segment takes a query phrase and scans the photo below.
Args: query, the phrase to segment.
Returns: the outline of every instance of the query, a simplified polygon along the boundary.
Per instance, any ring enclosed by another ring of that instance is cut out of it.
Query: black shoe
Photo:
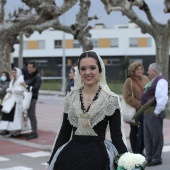
[[[151,161],[146,165],[148,166],[152,166],[161,165],[162,163],[162,161]]]
[[[1,133],[2,137],[3,136],[10,134],[11,133],[7,130],[3,130]]]
[[[38,138],[38,134],[36,133],[33,133],[29,134],[26,138],[26,140],[30,140],[33,139]]]
[[[13,134],[12,133],[11,137],[15,137],[13,138],[21,136],[21,132],[22,131],[18,130]]]
[[[151,161],[151,160],[146,158],[146,160],[149,164]]]

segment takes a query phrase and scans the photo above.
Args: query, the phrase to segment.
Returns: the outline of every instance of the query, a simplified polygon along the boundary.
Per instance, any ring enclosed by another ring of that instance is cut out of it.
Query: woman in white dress
[[[1,134],[1,135],[5,135],[10,134],[10,130],[12,133],[11,137],[16,137],[20,135],[20,131],[22,130],[23,122],[23,118],[22,109],[23,111],[22,104],[24,96],[25,87],[21,85],[24,81],[23,76],[21,70],[17,68],[13,68],[12,71],[12,78],[10,82],[9,87],[7,90],[6,96],[4,98],[2,104],[3,105],[2,112],[2,119],[0,123],[0,130],[3,130]],[[4,109],[6,108],[7,110]]]

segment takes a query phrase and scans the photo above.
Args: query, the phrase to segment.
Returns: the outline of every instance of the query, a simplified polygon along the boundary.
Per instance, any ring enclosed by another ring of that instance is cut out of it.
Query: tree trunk
[[[169,80],[169,49],[170,45],[169,36],[167,32],[162,32],[158,34],[157,34],[155,38],[156,52],[156,62],[160,64],[162,69],[162,72],[168,82]]]
[[[78,40],[80,43],[82,47],[83,53],[85,51],[92,50],[93,49],[93,45],[91,39],[87,34],[89,33],[85,31],[83,31],[79,33],[81,34],[78,36]]]
[[[11,71],[11,64],[10,53],[11,55],[9,48],[7,44],[0,43],[0,72],[7,71],[9,74]]]

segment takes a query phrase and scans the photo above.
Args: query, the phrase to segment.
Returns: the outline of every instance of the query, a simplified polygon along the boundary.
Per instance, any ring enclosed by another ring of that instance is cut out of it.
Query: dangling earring
[[[82,79],[81,82],[82,86],[84,86],[84,81]]]

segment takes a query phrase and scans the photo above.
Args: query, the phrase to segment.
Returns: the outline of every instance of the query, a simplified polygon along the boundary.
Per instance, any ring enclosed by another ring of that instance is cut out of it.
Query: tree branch
[[[3,24],[4,22],[4,18],[5,14],[4,7],[6,3],[6,0],[1,0],[0,5],[0,11],[1,9],[0,16],[0,23]]]
[[[142,32],[145,33],[147,32],[148,33],[152,35],[153,35],[153,27],[147,23],[142,20],[136,13],[132,8],[133,6],[137,6],[137,7],[145,12],[147,16],[149,21],[150,21],[152,25],[154,24],[155,26],[156,22],[153,18],[150,12],[149,8],[145,8],[147,7],[147,4],[145,4],[144,0],[101,0],[107,9],[108,9],[109,6],[109,11],[106,11],[110,13],[112,11],[118,11],[122,12],[122,15],[126,15],[131,21],[135,23],[140,27]]]

